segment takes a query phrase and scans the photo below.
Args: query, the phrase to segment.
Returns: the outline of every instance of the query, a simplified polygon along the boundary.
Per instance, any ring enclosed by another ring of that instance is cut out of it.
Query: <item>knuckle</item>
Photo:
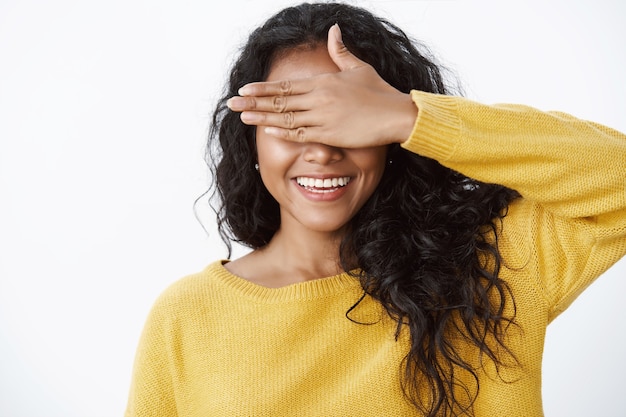
[[[273,100],[273,108],[275,112],[277,112],[281,113],[285,111],[287,103],[287,101],[286,97],[282,96],[275,96]]]
[[[283,95],[290,95],[292,90],[292,84],[290,80],[284,80],[280,82],[279,87],[280,93]]]
[[[294,112],[287,112],[283,114],[284,122],[284,123],[286,127],[291,129],[292,128],[295,126],[295,117]]]
[[[253,97],[246,97],[246,109],[249,110],[255,110],[257,107],[257,102],[255,98]]]
[[[306,129],[303,127],[299,127],[301,128],[296,129],[294,135],[297,142],[304,143],[306,140]]]

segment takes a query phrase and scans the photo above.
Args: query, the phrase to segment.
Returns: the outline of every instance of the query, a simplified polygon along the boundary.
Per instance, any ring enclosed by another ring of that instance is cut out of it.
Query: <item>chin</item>
[[[345,230],[347,222],[328,222],[326,218],[325,220],[317,222],[306,221],[302,221],[301,224],[310,230],[316,232],[321,233],[338,234],[342,234]]]

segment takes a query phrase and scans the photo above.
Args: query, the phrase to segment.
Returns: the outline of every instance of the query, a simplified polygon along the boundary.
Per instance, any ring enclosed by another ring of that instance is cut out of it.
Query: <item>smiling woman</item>
[[[257,76],[222,94],[222,83],[238,47],[246,42],[250,31],[293,0],[163,1],[128,0],[88,1],[0,0],[0,404],[0,417],[118,417],[126,404],[133,360],[142,326],[158,294],[182,275],[203,269],[211,260],[228,257],[205,197],[195,207],[206,233],[194,216],[194,199],[208,188],[207,169],[202,153],[211,113],[218,98],[238,96],[237,89],[249,81],[262,81],[270,69],[253,70]],[[626,95],[625,2],[544,1],[540,2],[405,0],[347,0],[391,20],[428,45],[461,80],[466,97],[484,103],[527,103],[544,110],[556,109],[626,132]],[[571,306],[548,326],[542,368],[543,403],[546,416],[589,417],[624,417],[626,408],[622,377],[626,372],[626,321],[621,320],[626,289],[626,258],[621,259],[581,294]],[[353,304],[347,303],[336,309],[312,304],[306,320],[287,315],[288,306],[280,309],[287,323],[272,323],[246,334],[239,328],[234,354],[276,333],[297,328],[299,332],[251,364],[248,354],[231,363],[233,368],[300,369],[313,361],[296,342],[311,339],[311,347],[336,355],[341,340],[321,337]],[[561,153],[590,158],[562,175],[571,179],[576,172],[593,175],[613,163],[603,155],[622,153],[584,147]],[[228,172],[237,181],[227,186],[253,194],[263,187],[254,153],[249,165],[235,163]],[[385,122],[390,118],[382,112],[362,114],[363,125],[349,127],[356,142],[367,135],[368,121]],[[363,313],[371,299],[367,297],[347,315],[358,323],[371,323],[377,318]],[[330,366],[338,373],[349,363],[315,367],[323,384],[331,385]],[[361,359],[380,346],[355,337],[349,343],[364,343],[352,356]],[[264,303],[236,297],[215,316],[231,314],[234,306]],[[392,144],[385,171],[404,168]],[[379,244],[384,251],[405,246],[399,234]],[[234,240],[232,262],[250,250]],[[240,374],[223,372],[223,379],[243,388]],[[353,42],[348,21],[339,21],[346,44]],[[232,207],[244,220],[252,211],[249,200],[241,207]],[[274,317],[256,309],[251,326]],[[329,106],[329,117],[339,116],[343,105]],[[551,254],[576,254],[556,246],[548,248]],[[343,285],[343,277],[321,281],[330,286]],[[386,360],[392,373],[401,368],[393,358]],[[525,158],[529,173],[536,169],[535,158]],[[207,308],[189,297],[189,304],[201,312]],[[208,312],[193,329],[206,329]],[[541,207],[552,207],[553,198],[546,194]],[[295,386],[302,373],[285,375]],[[528,254],[522,238],[515,251]],[[281,354],[281,361],[271,365],[274,350]],[[392,217],[378,217],[386,227]],[[562,167],[556,154],[552,168]],[[512,208],[503,223],[515,218]],[[270,380],[265,390],[279,388]],[[292,101],[278,96],[284,107]],[[552,274],[541,265],[541,276]],[[232,121],[241,125],[238,111]],[[220,151],[209,157],[218,162]],[[476,156],[487,169],[486,158]],[[526,148],[532,141],[512,147]],[[225,344],[210,351],[222,352]],[[236,329],[224,327],[224,335]]]
[[[228,246],[232,240],[252,248],[250,253],[238,259],[214,262],[201,272],[180,280],[162,294],[149,316],[138,351],[126,416],[186,415],[325,416],[331,415],[388,416],[542,416],[541,363],[546,328],[591,282],[626,253],[626,197],[623,192],[626,137],[613,129],[557,112],[546,112],[520,105],[489,106],[451,95],[437,63],[395,25],[360,8],[340,3],[307,3],[284,9],[253,31],[231,70],[229,84],[214,113],[208,144],[219,230]]]

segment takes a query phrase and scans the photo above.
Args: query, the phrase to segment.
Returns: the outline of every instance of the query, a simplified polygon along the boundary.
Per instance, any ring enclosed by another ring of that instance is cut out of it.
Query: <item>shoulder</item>
[[[224,274],[225,270],[223,266],[223,261],[214,261],[201,271],[180,278],[165,289],[156,300],[152,308],[152,315],[165,315],[170,316],[182,311],[191,309],[200,304],[205,304],[209,302],[212,297],[219,293],[216,287],[219,286],[220,276]]]

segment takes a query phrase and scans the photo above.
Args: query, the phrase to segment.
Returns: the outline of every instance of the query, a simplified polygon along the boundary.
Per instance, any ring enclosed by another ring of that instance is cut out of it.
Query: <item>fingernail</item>
[[[242,121],[243,122],[247,124],[254,124],[259,122],[263,119],[256,113],[252,112],[242,112],[240,116],[240,117]]]
[[[343,43],[341,30],[337,22],[333,26],[337,28],[337,29],[335,33],[336,40],[340,43]]]
[[[246,85],[245,85],[238,90],[238,94],[241,96],[244,96],[251,91],[248,90],[250,90],[248,86]]]
[[[236,96],[229,99],[228,99],[226,104],[230,109],[234,111],[238,111],[243,109],[245,105],[245,99]]]
[[[279,136],[281,131],[278,128],[269,126],[264,128],[264,132],[269,135],[272,136],[278,137]]]

